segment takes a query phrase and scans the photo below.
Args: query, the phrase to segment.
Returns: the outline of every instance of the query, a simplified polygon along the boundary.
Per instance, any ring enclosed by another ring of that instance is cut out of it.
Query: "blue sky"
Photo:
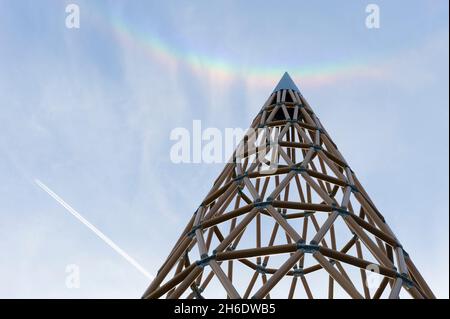
[[[177,127],[191,128],[193,119],[201,120],[204,127],[247,127],[285,70],[289,72],[307,99],[437,295],[448,298],[449,261],[448,126],[448,1],[344,1],[237,1],[124,1],[2,1],[0,7],[0,248],[3,253],[0,264],[0,297],[61,297],[65,298],[140,297],[149,281],[32,182],[41,180],[99,228],[152,273],[156,272],[191,215],[207,192],[222,166],[215,164],[173,164],[170,160],[170,131]],[[78,3],[81,12],[80,29],[66,29],[65,8],[68,3]],[[371,2],[380,6],[381,29],[367,29],[365,8]],[[65,266],[76,263],[80,268],[80,289],[67,289]]]

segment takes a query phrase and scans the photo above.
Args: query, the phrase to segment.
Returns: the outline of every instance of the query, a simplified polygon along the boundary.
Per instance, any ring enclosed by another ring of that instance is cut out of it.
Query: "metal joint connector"
[[[310,144],[310,148],[317,152],[321,150],[322,150],[322,146],[314,144]]]
[[[304,275],[304,272],[303,268],[297,268],[293,270],[293,273],[294,277],[299,277]]]
[[[349,216],[352,213],[344,208],[339,207],[335,207],[335,208],[332,209],[337,212],[340,216],[345,217]]]
[[[293,165],[295,166],[291,166],[290,169],[290,170],[295,172],[298,173],[304,172],[307,171],[306,167],[302,166],[304,165],[297,166]]]
[[[359,193],[359,191],[357,187],[355,185],[351,184],[347,184],[348,188],[349,186],[350,188],[351,189],[353,193]]]
[[[315,212],[311,211],[305,211],[304,213],[304,217],[309,217],[315,214]]]
[[[305,253],[311,253],[311,254],[319,250],[319,246],[316,244],[306,244],[303,242],[298,242],[297,245],[297,250],[301,250]]]
[[[202,229],[202,225],[200,223],[199,225],[193,226],[193,227],[187,234],[188,237],[192,237],[196,235],[195,234],[196,230],[201,229]]]
[[[201,267],[203,268],[204,267],[207,265],[209,265],[209,263],[211,260],[215,260],[216,256],[216,255],[213,251],[213,254],[209,256],[206,254],[204,254],[202,255],[200,260],[196,261],[196,264]]]
[[[256,272],[258,272],[260,274],[266,274],[267,272],[266,267],[263,265],[257,265],[256,268]]]
[[[266,201],[258,201],[258,200],[253,203],[254,208],[267,208],[267,206],[271,205],[273,201],[273,199],[269,197]]]
[[[236,176],[234,179],[233,177],[233,181],[238,182],[239,182],[245,178],[246,177],[248,177],[248,173],[244,173],[244,174]]]
[[[401,279],[403,283],[404,284],[408,287],[406,288],[411,288],[415,286],[413,281],[409,278],[407,274],[403,274],[397,273],[397,277]]]

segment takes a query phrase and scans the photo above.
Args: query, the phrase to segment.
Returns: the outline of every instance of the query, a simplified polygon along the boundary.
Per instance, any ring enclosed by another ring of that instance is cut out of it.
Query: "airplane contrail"
[[[101,239],[120,255],[139,271],[150,280],[152,280],[155,278],[151,274],[136,261],[118,246],[109,238],[80,214],[43,183],[39,180],[35,178],[35,183],[43,190],[48,194],[66,209],[70,213],[80,221],[97,235]]]

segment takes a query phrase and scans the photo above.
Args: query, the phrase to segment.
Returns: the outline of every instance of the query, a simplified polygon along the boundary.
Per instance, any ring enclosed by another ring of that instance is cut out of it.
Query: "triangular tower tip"
[[[283,89],[290,89],[292,90],[300,93],[300,91],[288,73],[289,72],[285,72],[284,74],[277,85],[273,91],[274,92],[276,92]]]

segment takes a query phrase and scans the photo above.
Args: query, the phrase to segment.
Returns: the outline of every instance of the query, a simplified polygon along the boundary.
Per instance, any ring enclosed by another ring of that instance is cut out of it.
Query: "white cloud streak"
[[[70,213],[91,230],[101,239],[126,260],[134,267],[146,277],[152,281],[155,277],[152,275],[134,259],[130,256],[122,249],[118,246],[108,237],[96,227],[87,220],[79,213],[49,188],[43,183],[39,180],[35,178],[35,183],[43,190],[48,194],[66,209]]]

